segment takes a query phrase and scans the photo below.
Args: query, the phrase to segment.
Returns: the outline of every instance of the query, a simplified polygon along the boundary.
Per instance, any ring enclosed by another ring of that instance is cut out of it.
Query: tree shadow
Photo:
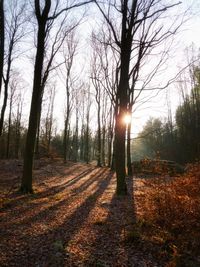
[[[71,208],[66,205],[66,199],[53,206],[51,209],[46,211],[48,213],[41,215],[36,215],[36,217],[41,217],[44,223],[46,215],[51,213],[55,215],[46,218],[46,222],[52,221],[54,219],[58,221],[56,224],[55,228],[50,228],[43,233],[35,233],[31,234],[30,228],[32,223],[35,223],[36,219],[25,223],[29,225],[24,225],[23,220],[21,223],[21,227],[17,231],[13,233],[18,242],[21,238],[23,241],[20,246],[20,251],[19,249],[10,256],[9,255],[7,266],[22,266],[22,262],[24,266],[39,266],[43,267],[48,266],[57,266],[59,267],[64,266],[65,258],[67,257],[66,252],[63,248],[67,247],[70,241],[73,237],[79,230],[88,217],[89,214],[94,207],[99,197],[101,196],[108,186],[112,178],[113,174],[103,169],[96,177],[98,182],[94,191],[89,193],[82,203],[78,204],[78,205],[70,216],[62,218],[56,217],[56,211],[59,209],[63,209],[67,212],[67,210]],[[14,243],[10,250],[14,249]],[[84,186],[86,187],[86,183]]]
[[[80,179],[89,175],[87,174],[90,173],[89,177],[80,186],[78,185],[75,189],[69,190],[67,188],[68,184],[66,181],[66,188],[63,185],[57,188],[56,193],[55,191],[51,192],[52,199],[46,198],[49,197],[49,190],[42,193],[36,194],[35,196],[29,195],[29,199],[30,201],[23,206],[16,203],[8,207],[12,210],[16,206],[20,206],[20,213],[22,213],[24,217],[30,213],[30,209],[32,210],[31,215],[27,218],[23,219],[23,224],[36,223],[42,222],[43,220],[48,219],[48,221],[53,220],[56,216],[56,212],[61,209],[70,205],[77,196],[77,195],[85,190],[93,183],[99,179],[106,171],[106,169],[95,168],[96,172],[94,173],[87,171],[82,172],[82,173],[74,178],[75,179],[79,178]],[[46,207],[41,210],[41,205],[46,204],[40,200],[44,198],[47,204],[51,199],[51,206]],[[22,222],[16,218],[15,223],[15,228],[21,227]],[[65,189],[66,193],[66,197],[62,194]],[[12,221],[8,222],[7,221],[7,225],[12,224]],[[58,195],[58,199],[56,201],[56,194]],[[38,203],[34,203],[35,199]]]
[[[110,266],[108,267],[118,266],[122,267],[124,266],[128,266],[129,258],[128,252],[124,244],[124,241],[127,227],[135,223],[135,211],[133,193],[133,179],[128,177],[127,182],[128,195],[124,197],[119,197],[114,192],[110,200],[104,202],[104,200],[100,206],[108,211],[106,219],[94,222],[91,226],[93,231],[95,232],[96,238],[91,245],[90,250],[89,257],[85,261],[83,266]]]
[[[71,186],[77,183],[83,178],[87,175],[91,175],[92,172],[98,169],[94,167],[92,167],[84,171],[73,177],[69,177],[70,180],[68,180],[60,184],[59,179],[61,177],[56,177],[57,181],[58,179],[59,184],[49,187],[41,192],[36,192],[35,194],[31,195],[23,195],[18,191],[16,191],[12,193],[7,197],[9,197],[9,201],[4,205],[3,209],[9,208],[12,209],[16,206],[23,205],[24,202],[32,198],[37,199],[47,198],[53,196],[57,193],[59,193],[65,190],[66,188]],[[67,172],[66,176],[70,174],[71,174],[72,170],[68,172]],[[37,204],[33,204],[34,208],[38,206]],[[94,173],[94,175],[92,177],[96,175]],[[30,208],[29,206],[28,210]],[[17,198],[17,202],[16,200]]]

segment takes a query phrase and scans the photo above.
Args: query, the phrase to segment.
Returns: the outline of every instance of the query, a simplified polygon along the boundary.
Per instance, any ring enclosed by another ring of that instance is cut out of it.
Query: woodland
[[[194,17],[199,6],[191,1],[151,0],[111,0],[107,1],[91,0],[0,0],[0,266],[47,267],[93,267],[200,267],[200,80],[200,54],[192,39],[190,47],[182,47],[184,58],[179,65],[176,61],[184,27]],[[152,101],[165,103],[162,111],[151,117]],[[136,122],[135,114],[139,114],[143,126],[136,135],[134,132]],[[149,108],[149,117],[144,123],[140,107]]]

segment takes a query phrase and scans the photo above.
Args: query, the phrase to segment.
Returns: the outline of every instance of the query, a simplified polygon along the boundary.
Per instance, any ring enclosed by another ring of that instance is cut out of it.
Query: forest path
[[[69,162],[65,164],[58,160],[56,161],[35,161],[34,178],[35,195],[20,195],[16,190],[19,186],[22,164],[17,161],[0,161],[0,189],[4,196],[3,205],[1,211],[1,218],[0,227],[1,231],[0,254],[0,266],[46,267],[53,266],[57,267],[68,266],[80,266],[84,267],[93,266],[103,267],[148,266],[157,266],[150,254],[142,252],[138,242],[130,242],[129,233],[134,233],[135,212],[137,208],[135,204],[137,198],[141,200],[142,195],[140,183],[136,188],[134,193],[137,197],[136,200],[133,196],[134,187],[132,178],[127,179],[129,195],[121,199],[115,195],[116,181],[114,173],[107,168],[98,168],[91,164],[75,163]],[[136,191],[140,189],[140,193]]]

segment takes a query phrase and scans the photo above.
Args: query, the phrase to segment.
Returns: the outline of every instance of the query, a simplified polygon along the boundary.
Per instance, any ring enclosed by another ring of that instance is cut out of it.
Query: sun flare
[[[123,119],[125,124],[127,124],[131,123],[131,115],[130,114],[126,114]]]

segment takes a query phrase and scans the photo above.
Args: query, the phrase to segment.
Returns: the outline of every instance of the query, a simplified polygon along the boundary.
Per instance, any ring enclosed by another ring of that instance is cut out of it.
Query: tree
[[[10,141],[11,131],[12,115],[12,110],[14,99],[14,97],[16,89],[16,83],[15,85],[14,81],[12,81],[10,93],[10,97],[9,112],[8,125],[8,129],[7,144],[6,154],[6,158],[9,158],[10,146]]]
[[[10,12],[10,16],[6,21],[6,34],[8,46],[8,49],[6,57],[7,58],[6,63],[6,67],[5,74],[3,78],[4,82],[4,95],[3,104],[1,109],[0,124],[0,137],[2,133],[4,120],[5,112],[7,106],[8,94],[9,85],[11,70],[13,62],[17,57],[17,55],[14,55],[15,49],[17,45],[25,35],[25,31],[24,27],[27,21],[27,18],[24,13],[25,11],[26,5],[24,4],[18,4],[15,0],[13,3],[9,5]]]
[[[101,102],[102,98],[101,96],[102,90],[102,86],[100,81],[101,79],[101,67],[98,61],[99,55],[102,56],[102,54],[97,52],[98,47],[97,44],[95,46],[95,40],[93,36],[93,53],[92,64],[91,75],[92,81],[95,91],[95,100],[97,104],[97,126],[98,124],[97,133],[97,166],[100,167],[101,167],[102,162],[101,158],[102,154],[101,137],[101,106],[102,106]]]
[[[89,163],[90,157],[90,118],[91,102],[92,104],[91,98],[91,94],[90,90],[89,85],[85,85],[86,88],[84,88],[84,96],[85,100],[84,101],[86,105],[86,110],[83,114],[82,127],[82,142],[83,156],[83,160],[87,163]],[[88,87],[88,90],[85,89]]]
[[[1,95],[1,91],[3,78],[3,74],[4,58],[4,49],[5,35],[4,18],[4,0],[0,0],[0,97]]]
[[[116,110],[115,123],[115,157],[117,181],[117,194],[122,195],[127,193],[125,178],[126,174],[125,167],[125,146],[126,126],[124,122],[124,117],[129,111],[130,96],[134,93],[136,83],[138,80],[138,76],[142,66],[142,61],[145,57],[148,54],[170,36],[175,33],[178,27],[175,23],[165,27],[163,23],[158,23],[164,14],[173,7],[180,4],[179,2],[170,4],[167,5],[164,1],[153,1],[136,0],[134,1],[124,0],[122,1],[110,1],[107,5],[97,1],[95,1],[107,24],[109,29],[109,37],[110,39],[106,42],[118,52],[120,65],[119,66],[119,82],[117,86],[116,98],[116,102],[115,106]],[[117,23],[119,20],[119,16],[121,21]],[[116,16],[114,21],[114,15]]]
[[[74,81],[75,79],[72,74],[72,69],[74,61],[74,56],[75,58],[78,43],[75,39],[75,34],[74,29],[73,27],[73,31],[70,33],[65,46],[63,48],[63,55],[65,59],[64,62],[65,72],[63,73],[62,71],[62,77],[63,75],[65,81],[66,97],[66,109],[64,123],[63,147],[63,154],[64,162],[66,162],[67,158],[67,151],[69,154],[69,131],[70,131],[69,127],[69,123],[73,104],[72,98],[73,98],[72,92],[74,85]]]
[[[140,147],[145,147],[146,149],[143,153],[143,157],[146,156],[154,157],[158,154],[161,159],[175,160],[176,161],[182,163],[194,162],[200,158],[200,139],[199,135],[200,127],[200,109],[199,111],[200,103],[200,73],[198,65],[193,64],[189,66],[190,72],[189,78],[187,72],[185,78],[180,79],[179,84],[179,89],[182,96],[182,103],[177,107],[175,116],[175,120],[173,123],[171,112],[168,106],[168,118],[162,123],[160,119],[154,119],[152,118],[148,120],[142,131],[139,135],[142,141],[141,142]],[[190,85],[187,81],[191,81]],[[188,90],[191,93],[187,93]]]
[[[199,136],[200,126],[200,72],[198,66],[193,66],[192,77],[191,77],[194,82],[193,85],[194,86],[191,91],[190,95],[184,95],[184,92],[182,92],[183,98],[183,103],[177,108],[176,115],[177,137],[178,138],[179,148],[181,157],[180,160],[182,162],[192,162],[200,158],[200,140]]]
[[[157,157],[155,156],[159,153],[160,155],[163,148],[163,124],[160,119],[154,118],[150,118],[146,123],[142,131],[139,135],[140,138],[143,138],[145,146],[147,146],[151,153],[152,157]]]
[[[115,102],[116,78],[116,69],[117,63],[113,51],[109,51],[106,41],[103,46],[100,38],[105,39],[105,34],[103,26],[101,30],[98,34],[92,33],[92,46],[93,52],[91,62],[91,77],[93,86],[95,90],[95,98],[97,106],[97,166],[105,165],[106,143],[106,135],[107,133],[108,151],[108,166],[111,167],[112,152],[113,142],[113,131],[114,127],[113,116],[113,109]]]
[[[42,100],[43,93],[42,80],[43,67],[46,44],[47,38],[49,35],[49,30],[54,20],[58,17],[65,12],[74,8],[79,7],[88,3],[92,1],[81,2],[77,3],[75,2],[60,10],[58,10],[59,1],[56,2],[55,8],[52,14],[50,14],[51,4],[52,0],[46,0],[42,3],[38,0],[34,0],[34,9],[37,22],[37,44],[35,61],[34,70],[33,87],[31,105],[30,112],[28,129],[25,148],[24,159],[24,163],[22,179],[21,184],[21,191],[25,193],[33,193],[32,184],[32,170],[33,166],[34,150],[39,119],[40,115]]]
[[[17,109],[16,116],[14,121],[15,127],[14,151],[14,156],[15,158],[19,158],[20,155],[21,157],[20,151],[20,147],[22,151],[22,149],[21,138],[23,134],[24,129],[22,128],[22,111],[24,104],[24,94],[22,90],[22,88],[20,88],[20,90],[17,96]],[[23,131],[21,130],[23,129]]]
[[[46,155],[50,155],[50,147],[52,139],[54,127],[53,128],[54,120],[53,115],[54,107],[55,93],[56,95],[55,87],[55,83],[54,85],[50,87],[48,91],[48,95],[49,99],[47,109],[47,113],[44,119],[44,123],[43,128],[44,126],[42,140],[45,151],[48,154]]]
[[[43,72],[41,85],[42,89],[42,94],[43,94],[46,86],[47,85],[50,74],[51,73],[57,69],[57,68],[62,66],[65,62],[58,62],[54,63],[56,56],[61,48],[63,47],[63,45],[66,41],[66,39],[71,33],[78,24],[66,25],[66,20],[67,16],[65,15],[61,21],[59,22],[59,26],[54,28],[53,27],[54,23],[51,24],[48,29],[49,36],[46,41],[46,48],[45,52]],[[36,149],[35,153],[39,158],[39,149],[40,129],[40,123],[42,112],[42,105],[40,106],[41,110],[39,112],[39,117],[37,129]],[[57,32],[52,36],[51,37],[51,32],[53,32],[53,29]]]

